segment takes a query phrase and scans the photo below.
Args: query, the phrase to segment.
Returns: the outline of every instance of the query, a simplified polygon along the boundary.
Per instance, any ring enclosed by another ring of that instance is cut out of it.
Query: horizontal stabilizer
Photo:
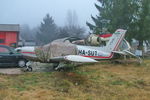
[[[127,55],[125,52],[121,51],[111,51],[114,53],[122,55]]]
[[[138,56],[137,56],[129,51],[125,50],[124,51],[124,52],[132,56],[136,57],[139,61],[140,65],[142,63],[142,59]]]
[[[67,55],[69,56],[65,56],[64,59],[69,61],[76,62],[99,62],[95,60],[90,58],[76,55]]]
[[[113,51],[111,52],[123,55],[129,55],[135,57],[139,60],[139,63],[142,63],[142,59],[131,52],[127,50],[122,50],[124,51]]]

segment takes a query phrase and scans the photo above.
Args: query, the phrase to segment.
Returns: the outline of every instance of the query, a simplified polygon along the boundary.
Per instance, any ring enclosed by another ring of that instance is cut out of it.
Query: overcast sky
[[[97,0],[0,0],[0,24],[28,24],[31,28],[38,26],[47,13],[48,13],[54,18],[55,22],[58,26],[63,26],[66,20],[67,11],[70,10],[75,10],[78,16],[78,21],[80,25],[85,26],[86,26],[86,21],[88,21],[92,22],[91,19],[91,14],[95,16],[98,13],[94,5],[94,3],[97,3]]]

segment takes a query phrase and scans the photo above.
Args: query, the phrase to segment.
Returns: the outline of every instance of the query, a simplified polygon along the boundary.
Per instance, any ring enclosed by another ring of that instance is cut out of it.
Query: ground
[[[15,74],[22,74],[23,73],[21,69],[19,68],[0,68],[0,73],[3,74],[10,74],[8,75]]]
[[[150,60],[144,60],[144,62],[142,65],[134,64],[116,64],[108,62],[104,62],[100,63],[83,65],[72,70],[65,72],[40,72],[26,73],[19,75],[6,75],[0,74],[0,100],[149,100],[150,96]]]

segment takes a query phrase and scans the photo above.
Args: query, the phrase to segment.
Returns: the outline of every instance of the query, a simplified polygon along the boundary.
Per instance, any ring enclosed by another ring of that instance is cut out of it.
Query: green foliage
[[[139,45],[140,48],[143,44],[144,39],[145,40],[149,40],[150,38],[150,32],[149,34],[150,30],[150,27],[149,29],[150,25],[150,1],[148,0],[142,0],[141,3],[140,5],[139,3],[139,14],[136,16],[139,18],[135,24],[136,24],[137,33],[135,33],[135,39],[139,40],[140,44]]]
[[[76,16],[77,17],[76,13],[68,13],[70,14],[66,17],[68,18],[67,21],[68,24],[67,24],[63,27],[58,28],[54,21],[52,17],[48,14],[43,18],[43,22],[41,22],[41,24],[37,33],[36,34],[36,39],[37,43],[41,45],[49,43],[54,40],[59,38],[72,37],[82,37],[84,35],[85,31],[84,27],[81,27],[81,26],[77,24],[77,20]]]
[[[149,100],[150,96],[150,90],[149,92],[150,86],[150,66],[147,66],[150,64],[150,60],[144,60],[144,63],[148,64],[146,65],[141,65],[141,67],[137,67],[133,64],[125,65],[120,64],[116,65],[109,63],[110,64],[105,63],[101,64],[101,63],[86,65],[79,67],[77,67],[75,71],[67,72],[52,72],[46,73],[48,72],[40,73],[35,72],[33,73],[26,73],[18,75],[4,75],[0,74],[0,100],[100,100]]]
[[[62,80],[60,81],[55,83],[56,86],[58,91],[65,92],[69,92],[69,90],[71,87],[72,86],[73,86],[72,82],[71,82],[67,80]]]
[[[113,32],[117,29],[120,28],[128,30],[127,34],[127,38],[130,42],[133,38],[139,40],[141,46],[144,40],[149,40],[150,38],[150,33],[149,35],[150,29],[150,5],[150,1],[148,0],[98,0],[99,4],[95,4],[95,6],[99,12],[99,14],[95,17],[91,17],[95,25],[93,25],[87,22],[87,24],[89,27],[93,32],[93,33],[98,34],[102,31],[102,27],[106,27],[109,31]],[[104,20],[109,20],[109,24],[105,25],[106,23],[101,22]]]
[[[57,27],[52,17],[48,14],[47,14],[43,20],[43,22],[41,22],[41,24],[39,28],[39,30],[36,35],[37,41],[38,39],[39,44],[46,44],[50,42],[55,39],[56,39],[56,38],[58,31]]]

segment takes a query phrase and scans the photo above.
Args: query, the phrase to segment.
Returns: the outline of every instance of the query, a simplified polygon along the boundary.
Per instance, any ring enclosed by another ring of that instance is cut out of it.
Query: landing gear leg
[[[54,70],[58,71],[62,71],[64,66],[64,64],[65,63],[61,62],[56,65],[58,66],[54,66]]]
[[[26,63],[26,67],[25,71],[32,72],[31,62],[30,61]]]

